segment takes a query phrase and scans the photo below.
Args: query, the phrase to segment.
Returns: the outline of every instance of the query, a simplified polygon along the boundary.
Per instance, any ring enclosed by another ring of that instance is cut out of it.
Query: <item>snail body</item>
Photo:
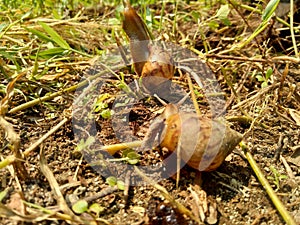
[[[154,45],[151,41],[147,28],[145,24],[136,12],[127,1],[127,5],[124,11],[123,29],[127,35],[130,43],[130,49],[134,67],[136,74],[142,78],[142,83],[144,87],[148,92],[153,93],[157,93],[157,91],[164,89],[169,89],[170,85],[170,81],[173,77],[175,68],[171,55],[165,50],[160,46]]]
[[[181,159],[187,163],[191,167],[201,171],[212,171],[218,168],[229,154],[232,152],[235,147],[242,139],[242,134],[230,128],[225,122],[220,119],[211,119],[204,116],[199,116],[195,113],[183,112],[179,112],[178,108],[173,104],[169,104],[161,115],[156,118],[150,127],[149,131],[144,140],[143,147],[150,146],[155,142],[157,136],[157,141],[161,147],[164,147],[173,152],[179,149]]]
[[[136,12],[131,6],[128,2],[123,13],[124,17],[122,27],[128,37],[128,38],[130,42],[130,49],[135,71],[137,75],[141,76],[144,65],[146,62],[150,54],[150,51],[148,45],[150,41],[150,38],[147,31],[146,26],[142,20]]]

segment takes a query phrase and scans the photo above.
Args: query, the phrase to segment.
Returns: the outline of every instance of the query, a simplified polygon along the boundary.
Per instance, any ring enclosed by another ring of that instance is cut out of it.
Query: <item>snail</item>
[[[141,147],[143,149],[151,147],[156,143],[172,152],[179,150],[180,156],[188,165],[200,171],[211,171],[217,169],[242,139],[242,135],[228,126],[225,122],[220,119],[211,119],[204,116],[199,116],[194,113],[180,112],[177,106],[173,104],[167,104],[163,113],[154,120],[150,127]],[[166,50],[159,46],[153,44],[146,26],[127,0],[127,2],[124,12],[123,28],[129,39],[130,43],[130,47],[133,63],[136,74],[142,78],[142,83],[146,90],[152,94],[156,93],[161,96],[159,92],[163,93],[170,88],[170,81],[174,75],[175,68],[172,57]]]
[[[144,22],[136,12],[130,5],[128,0],[123,14],[124,15],[123,26],[122,24],[123,29],[127,35],[130,43],[130,49],[134,67],[135,71],[138,76],[142,78],[142,83],[145,89],[152,94],[160,92],[170,88],[170,81],[174,75],[175,67],[171,55],[164,49],[160,46],[156,45],[152,42],[147,28]]]
[[[199,116],[195,113],[191,112],[181,112],[175,104],[167,104],[162,114],[155,118],[150,127],[143,141],[141,148],[143,149],[151,147],[158,144],[172,152],[179,150],[180,152],[180,158],[184,161],[191,167],[200,171],[207,171],[205,172],[216,170],[242,139],[242,134],[232,129],[223,121],[219,118],[214,120],[204,116]]]

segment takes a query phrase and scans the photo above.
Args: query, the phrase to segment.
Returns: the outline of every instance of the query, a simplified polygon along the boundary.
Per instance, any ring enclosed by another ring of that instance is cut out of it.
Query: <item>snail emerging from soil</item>
[[[195,113],[189,112],[180,112],[177,106],[173,104],[167,104],[162,114],[155,118],[151,125],[142,145],[142,149],[152,147],[156,144],[167,148],[170,152],[179,151],[180,153],[180,158],[184,161],[191,167],[200,171],[212,171],[218,168],[229,154],[230,154],[242,139],[242,134],[230,128],[225,122],[220,119],[211,119],[204,116],[199,116]]]

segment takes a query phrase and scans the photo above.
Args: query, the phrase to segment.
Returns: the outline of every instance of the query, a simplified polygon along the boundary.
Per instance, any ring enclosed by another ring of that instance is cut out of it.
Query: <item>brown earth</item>
[[[25,206],[22,200],[44,208],[48,208],[55,212],[62,210],[56,195],[41,169],[40,162],[42,150],[63,196],[70,208],[78,199],[86,199],[89,204],[96,203],[103,207],[98,216],[85,212],[78,216],[85,219],[100,218],[98,224],[198,224],[175,207],[156,187],[144,181],[142,185],[133,185],[129,187],[128,194],[118,188],[109,186],[105,178],[113,176],[126,183],[142,182],[143,180],[128,162],[113,160],[111,156],[104,151],[100,151],[101,143],[108,145],[125,141],[142,140],[155,116],[159,114],[164,106],[155,98],[146,97],[133,103],[129,103],[114,115],[128,115],[128,130],[113,117],[106,119],[100,115],[103,110],[94,113],[91,108],[77,105],[69,110],[77,96],[78,92],[65,93],[45,103],[40,103],[16,113],[8,113],[5,118],[13,127],[20,138],[20,150],[24,151],[65,118],[69,118],[64,124],[37,148],[24,158],[24,163],[28,176],[25,180],[20,179],[13,168],[8,166],[1,170],[1,190],[8,190],[7,196],[1,201],[8,207],[21,214],[37,216],[25,219],[11,214],[1,219],[1,224],[18,224],[17,219],[27,224],[67,224],[67,220],[55,214],[50,215],[33,207]],[[271,58],[282,54],[282,49],[271,41],[289,46],[290,42],[279,42],[288,38],[276,33],[276,24],[258,37],[259,46],[254,42],[244,49],[230,52],[229,58],[223,57],[222,50],[233,44],[237,33],[242,32],[239,25],[240,16],[233,12],[230,16],[232,24],[229,28],[221,24],[217,30],[207,29],[205,35],[212,51],[206,57],[208,66],[212,69],[224,94],[227,109],[225,115],[232,128],[244,134],[244,142],[285,207],[299,225],[300,223],[300,178],[299,159],[295,156],[300,148],[300,113],[300,64],[287,60],[275,60]],[[177,189],[176,180],[167,172],[168,165],[159,163],[167,152],[163,149],[148,150],[140,153],[138,166],[155,165],[166,171],[162,171],[154,167],[148,175],[152,180],[168,177],[157,182],[178,202],[185,206],[197,217],[203,218],[205,224],[285,224],[248,162],[239,145],[216,171],[201,174],[185,165],[181,170],[181,178]],[[107,104],[107,109],[116,109],[115,100],[118,96],[123,103],[129,95],[120,97],[121,83],[118,78],[105,80],[105,84],[96,94],[110,94],[103,102]],[[194,32],[198,25],[189,20],[185,24],[178,20],[178,32],[171,38],[189,47],[190,43],[184,43],[181,33],[186,35]],[[58,78],[57,82],[70,86],[78,83],[82,74],[90,76],[91,70],[74,70],[69,74]],[[265,72],[267,68],[273,68],[273,73],[266,88],[261,88],[261,83],[252,74]],[[197,95],[200,108],[204,114],[211,115],[210,106],[203,90],[196,89],[201,93]],[[81,138],[85,140],[90,136],[97,137],[97,142],[85,148],[81,152],[75,150]],[[121,76],[124,72],[125,83],[130,84],[135,76],[129,66],[114,71]],[[189,91],[186,76],[181,76],[177,70],[173,82],[187,92]],[[2,158],[11,155],[5,132],[1,131],[1,139]],[[25,102],[21,94],[14,94],[9,110]],[[201,37],[197,36],[192,46],[200,52],[204,48]],[[75,126],[75,122],[69,119],[72,109],[75,120],[80,116],[81,127]],[[20,88],[22,84],[29,90],[31,84],[24,78],[16,85]],[[48,92],[46,81],[41,88],[40,97]],[[114,155],[114,159],[123,158],[121,150]],[[284,70],[287,62],[290,66],[284,79]],[[250,17],[249,21],[255,28],[255,17]],[[253,120],[245,122],[242,116],[249,116]],[[85,101],[93,104],[96,96]],[[166,12],[173,10],[172,5],[167,5]],[[253,58],[260,53],[261,61]],[[155,12],[159,15],[160,11],[150,5]],[[179,10],[192,10],[183,6]],[[3,77],[1,81],[7,84],[7,80]],[[104,82],[99,77],[96,82]],[[170,28],[166,26],[166,35]],[[292,50],[284,54],[293,54]],[[38,218],[42,221],[33,221]]]

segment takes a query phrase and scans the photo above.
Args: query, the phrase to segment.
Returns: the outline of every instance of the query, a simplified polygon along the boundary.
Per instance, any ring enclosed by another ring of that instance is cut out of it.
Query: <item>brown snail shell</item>
[[[142,77],[142,83],[144,87],[148,92],[152,93],[156,93],[160,91],[167,90],[170,88],[170,84],[169,80],[174,76],[174,70],[175,70],[172,58],[170,54],[160,46],[155,46],[151,41],[145,24],[136,12],[130,5],[127,1],[127,5],[124,11],[124,18],[122,26],[129,39],[130,43],[130,49],[135,71],[138,76]]]
[[[149,47],[150,50],[150,54],[146,62],[143,67],[141,76],[143,85],[150,93],[159,93],[170,88],[171,83],[170,81],[174,75],[175,67],[172,58],[168,52],[160,47],[153,45]]]
[[[169,151],[175,151],[180,147],[180,158],[184,161],[191,167],[201,171],[211,171],[217,169],[225,159],[233,150],[238,143],[242,140],[242,134],[230,128],[225,122],[220,119],[211,119],[204,116],[198,116],[196,113],[178,112],[176,105],[168,104],[163,114],[158,117],[150,127],[148,134],[146,136],[143,146],[149,146],[149,144],[154,142],[157,132],[159,133],[158,138],[159,145],[162,147],[166,147]]]

